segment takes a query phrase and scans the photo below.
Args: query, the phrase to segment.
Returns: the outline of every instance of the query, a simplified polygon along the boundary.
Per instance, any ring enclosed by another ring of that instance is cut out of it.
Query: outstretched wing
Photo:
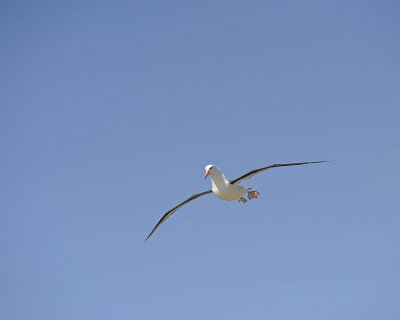
[[[250,171],[247,173],[235,179],[230,181],[230,184],[237,184],[244,180],[248,179],[257,174],[265,171],[272,168],[286,166],[296,166],[300,165],[311,164],[327,162],[328,161],[316,161],[314,162],[307,162],[293,163],[279,164],[275,164],[264,167]]]
[[[209,190],[204,192],[193,195],[167,212],[165,213],[159,221],[146,238],[145,241],[155,232],[164,221],[170,217],[173,213],[186,204],[204,195],[212,193],[212,190]]]

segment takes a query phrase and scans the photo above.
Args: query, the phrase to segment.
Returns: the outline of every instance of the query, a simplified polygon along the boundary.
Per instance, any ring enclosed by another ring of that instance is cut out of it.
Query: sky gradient
[[[0,318],[9,320],[130,319],[151,320],[250,319],[309,320],[400,319],[400,120],[400,6],[398,1],[111,1],[14,1],[0,3],[0,165]],[[164,213],[190,195],[210,189],[210,180],[203,180],[204,166],[212,162],[232,180],[249,170],[274,163],[331,160],[324,164],[273,169],[242,183],[261,192],[261,197],[246,204],[221,201],[212,195],[196,200],[178,211],[160,227],[147,242],[143,240]]]

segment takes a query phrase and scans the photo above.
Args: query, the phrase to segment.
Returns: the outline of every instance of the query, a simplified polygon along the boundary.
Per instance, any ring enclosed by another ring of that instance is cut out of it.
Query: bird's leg
[[[250,200],[253,199],[257,199],[260,193],[257,191],[249,191],[247,195],[248,195],[248,199]]]
[[[247,201],[248,200],[242,197],[241,197],[237,199],[238,201],[239,202],[246,203]]]

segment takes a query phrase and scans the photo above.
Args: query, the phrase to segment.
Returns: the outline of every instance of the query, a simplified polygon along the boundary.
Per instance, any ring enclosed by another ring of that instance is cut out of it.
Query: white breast
[[[212,185],[212,191],[218,198],[229,201],[236,200],[245,195],[246,191],[246,188],[238,185],[234,185],[230,184],[228,179],[226,179],[222,172],[215,172],[211,175]]]

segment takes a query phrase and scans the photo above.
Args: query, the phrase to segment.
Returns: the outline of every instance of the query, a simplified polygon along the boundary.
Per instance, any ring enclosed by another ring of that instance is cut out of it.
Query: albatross
[[[297,166],[301,165],[322,163],[328,161],[314,161],[310,162],[287,163],[281,164],[274,164],[257,169],[252,170],[233,180],[228,180],[220,169],[214,165],[210,164],[205,167],[205,173],[204,177],[205,179],[210,176],[212,185],[212,189],[195,194],[191,196],[165,213],[145,239],[145,241],[159,228],[162,223],[181,207],[198,198],[212,193],[222,200],[231,201],[237,200],[239,202],[245,203],[250,200],[258,198],[260,193],[249,188],[239,185],[242,181],[250,178],[257,174],[261,173],[272,168],[288,166]],[[248,200],[246,198],[247,195]]]

